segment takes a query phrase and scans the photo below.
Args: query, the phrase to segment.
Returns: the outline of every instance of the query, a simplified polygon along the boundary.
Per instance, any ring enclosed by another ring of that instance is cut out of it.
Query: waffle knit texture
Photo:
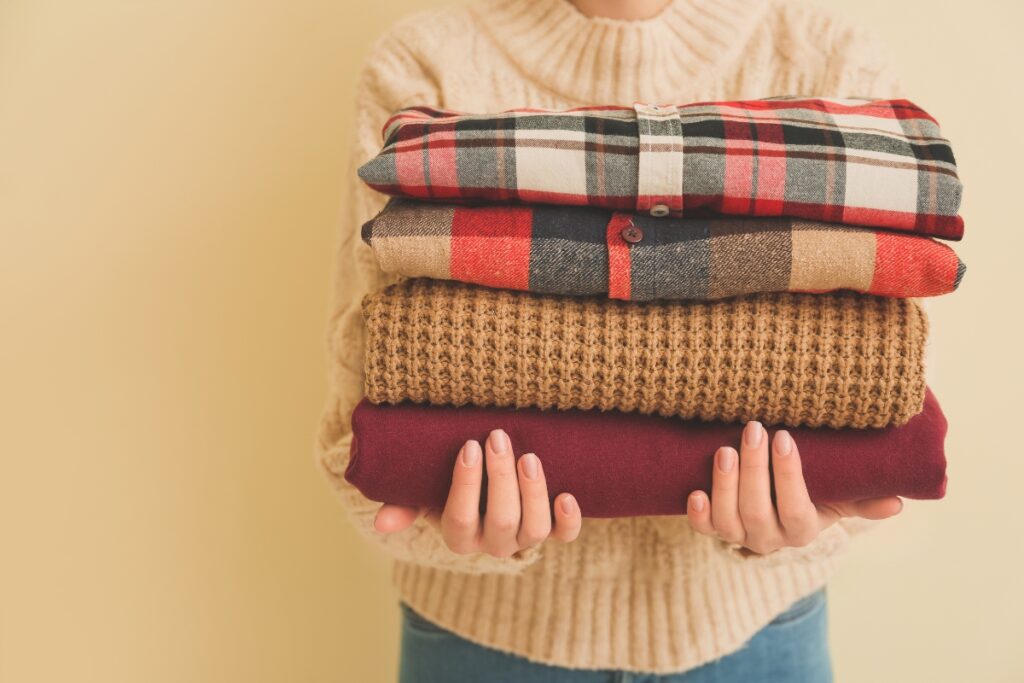
[[[542,461],[550,498],[571,490],[584,517],[614,517],[667,514],[686,515],[686,492],[711,490],[714,453],[723,445],[740,446],[740,434],[733,424],[610,412],[436,406],[414,404],[376,405],[364,399],[353,413],[354,440],[346,478],[372,500],[416,507],[443,508],[451,485],[453,467],[466,438],[484,440],[495,427],[505,430],[518,453],[535,453]],[[794,428],[790,433],[797,443],[810,499],[820,503],[889,496],[930,499],[941,498],[946,488],[944,444],[947,424],[935,396],[927,392],[923,411],[905,425],[879,429]]]
[[[530,202],[590,206],[678,217],[703,208],[727,215],[784,216],[918,232],[958,240],[963,234],[963,220],[958,214],[962,190],[951,148],[932,117],[908,100],[801,98],[783,97],[759,100],[668,105],[601,106],[555,110],[528,108],[493,114],[471,114],[420,106],[397,112],[386,125],[382,152],[358,170],[361,178],[375,189],[397,196],[448,201]]]
[[[884,296],[925,297],[949,293],[958,287],[966,268],[948,245],[926,237],[789,218],[662,218],[583,207],[547,206],[458,206],[396,199],[362,229],[363,239],[371,246],[382,270],[404,276],[446,279],[498,288],[566,295],[607,295],[612,298],[639,301],[658,299],[714,299],[761,292],[825,292],[843,289]]]
[[[360,226],[380,211],[387,199],[359,182],[354,170],[378,152],[382,127],[393,112],[418,103],[484,113],[525,106],[560,108],[611,102],[685,102],[758,98],[780,94],[898,97],[903,94],[875,38],[822,7],[775,0],[676,0],[650,21],[627,22],[585,17],[564,0],[480,0],[416,15],[401,20],[371,48],[359,79],[349,180],[340,226],[329,328],[330,390],[318,437],[317,459],[358,530],[397,560],[395,579],[400,598],[425,617],[472,641],[542,662],[571,667],[670,672],[686,670],[734,651],[790,604],[827,583],[850,536],[846,526],[834,525],[809,546],[761,558],[741,556],[719,541],[694,534],[683,517],[637,517],[618,520],[585,520],[579,540],[567,545],[551,541],[507,559],[450,553],[432,527],[422,520],[407,531],[383,538],[371,529],[377,507],[343,479],[350,452],[352,411],[362,397],[364,336],[360,303],[364,296],[398,279],[382,273],[359,235]]]
[[[924,351],[928,323],[916,301],[855,294],[763,294],[712,302],[621,302],[596,297],[574,298],[495,290],[445,281],[414,278],[368,296],[363,304],[367,333],[365,394],[372,403],[427,402],[432,404],[614,410],[732,422],[758,420],[770,425],[876,428],[902,424],[921,411],[925,394]]]

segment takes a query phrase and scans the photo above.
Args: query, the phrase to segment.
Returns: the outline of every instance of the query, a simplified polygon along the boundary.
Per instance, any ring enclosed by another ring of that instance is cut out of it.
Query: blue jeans
[[[826,598],[823,590],[798,601],[758,633],[739,651],[681,674],[653,675],[607,670],[575,670],[532,663],[525,659],[475,644],[435,625],[403,605],[403,618],[400,672],[400,683],[460,683],[467,680],[476,683],[722,683],[745,682],[770,683],[829,683],[833,680],[827,638]]]

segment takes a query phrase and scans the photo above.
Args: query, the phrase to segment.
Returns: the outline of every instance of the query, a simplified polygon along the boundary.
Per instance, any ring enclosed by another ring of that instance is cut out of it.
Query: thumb
[[[837,517],[857,517],[869,520],[882,520],[896,515],[903,510],[903,501],[898,497],[891,497],[871,498],[831,505],[827,506],[836,513]]]
[[[903,501],[898,497],[882,497],[884,498],[865,499],[855,503],[857,516],[870,520],[880,520],[895,516],[901,512],[903,508]]]
[[[411,526],[419,516],[421,512],[419,508],[388,504],[384,504],[379,508],[374,521],[374,527],[377,532],[384,534],[389,534],[401,531]]]

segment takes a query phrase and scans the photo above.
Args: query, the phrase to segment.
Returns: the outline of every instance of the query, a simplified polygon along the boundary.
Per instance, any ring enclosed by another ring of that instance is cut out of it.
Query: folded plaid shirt
[[[957,240],[963,235],[963,221],[958,215],[961,193],[953,152],[932,117],[907,100],[815,99],[778,98],[765,100],[631,107],[593,107],[559,111],[525,109],[490,115],[472,115],[424,107],[401,110],[386,123],[384,149],[359,169],[360,177],[373,188],[392,195],[460,203],[473,200],[591,206],[677,217],[701,207],[726,215],[797,217],[837,223],[891,228]]]
[[[676,299],[711,299],[758,292],[822,292],[844,289],[885,296],[920,297],[945,294],[957,288],[966,267],[948,246],[927,237],[786,218],[659,218],[594,208],[540,205],[468,207],[393,199],[378,216],[364,225],[362,233],[384,271],[405,276],[458,281],[499,288],[568,295],[602,295],[629,300]]]

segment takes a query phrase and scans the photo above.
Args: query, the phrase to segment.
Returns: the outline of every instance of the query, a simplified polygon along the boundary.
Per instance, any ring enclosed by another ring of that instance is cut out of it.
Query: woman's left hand
[[[759,422],[749,422],[744,429],[740,451],[725,446],[715,453],[711,496],[701,490],[691,493],[687,502],[688,519],[694,530],[743,547],[753,553],[765,555],[786,547],[800,547],[808,545],[825,529],[845,517],[858,517],[874,520],[884,519],[898,514],[903,506],[899,497],[874,498],[835,504],[814,504],[808,495],[797,446],[788,432],[781,430],[775,433],[770,456],[767,432]],[[772,471],[774,475],[776,502],[771,499]]]

